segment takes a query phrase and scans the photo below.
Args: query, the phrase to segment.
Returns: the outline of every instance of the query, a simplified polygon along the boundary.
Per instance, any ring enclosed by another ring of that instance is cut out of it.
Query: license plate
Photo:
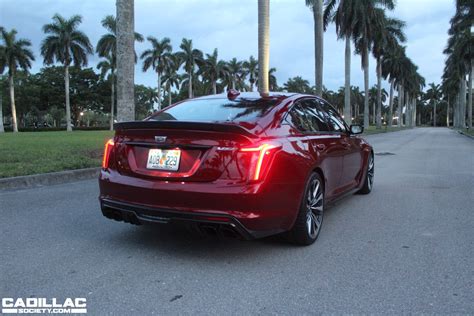
[[[178,170],[179,166],[181,150],[177,149],[170,150],[154,149],[150,149],[148,154],[147,167],[149,169],[153,169],[174,171]]]

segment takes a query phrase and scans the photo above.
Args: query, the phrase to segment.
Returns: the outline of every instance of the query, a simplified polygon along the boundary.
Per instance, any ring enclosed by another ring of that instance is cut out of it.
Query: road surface
[[[168,226],[139,227],[104,219],[99,210],[97,181],[85,181],[32,189],[0,192],[0,297],[44,297],[48,298],[85,297],[89,314],[242,314],[396,313],[474,314],[474,140],[444,128],[419,128],[412,130],[368,136],[377,153],[375,187],[369,196],[349,196],[327,211],[319,240],[311,247],[299,247],[287,244],[275,237],[252,242],[191,235],[182,229]]]

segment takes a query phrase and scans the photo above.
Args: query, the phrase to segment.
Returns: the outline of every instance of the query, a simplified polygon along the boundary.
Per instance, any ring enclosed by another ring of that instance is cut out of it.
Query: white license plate
[[[147,165],[147,169],[154,169],[174,171],[178,170],[179,166],[181,150],[177,149],[168,150],[156,149],[150,149],[148,154]]]

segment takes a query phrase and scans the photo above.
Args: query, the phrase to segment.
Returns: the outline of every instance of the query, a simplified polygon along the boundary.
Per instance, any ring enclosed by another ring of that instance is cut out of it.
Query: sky
[[[240,60],[248,59],[250,55],[257,57],[258,53],[257,22],[257,0],[135,0],[135,30],[146,37],[151,35],[157,38],[170,37],[174,51],[178,50],[183,37],[192,39],[195,47],[206,53],[212,53],[214,48],[218,48],[219,58],[226,60],[236,57]],[[36,58],[31,71],[36,73],[43,65],[43,60],[39,53],[42,40],[45,36],[41,29],[43,25],[50,22],[53,15],[57,12],[67,18],[76,13],[83,17],[83,22],[80,27],[89,37],[93,46],[106,31],[99,22],[108,14],[115,15],[115,0],[0,0],[0,25],[8,29],[15,28],[18,32],[18,37],[30,39]],[[270,66],[275,67],[278,84],[282,85],[289,77],[301,76],[314,86],[314,49],[313,20],[312,15],[304,0],[270,0]],[[442,52],[446,44],[449,21],[454,13],[454,0],[398,0],[395,10],[388,14],[406,21],[407,54],[419,68],[420,74],[425,77],[427,83],[440,83],[445,58]],[[323,82],[328,89],[335,90],[344,85],[344,42],[337,39],[333,25],[324,33],[324,67]],[[157,83],[156,74],[150,70],[143,74],[140,61],[135,68],[135,83],[154,87]],[[363,87],[363,75],[360,65],[360,56],[353,55],[351,69],[351,84]],[[372,57],[369,62],[370,66],[370,87],[376,83],[375,72],[375,61]],[[136,43],[136,49],[138,54],[149,47],[149,42]],[[89,66],[95,68],[99,58],[95,55],[89,57]]]

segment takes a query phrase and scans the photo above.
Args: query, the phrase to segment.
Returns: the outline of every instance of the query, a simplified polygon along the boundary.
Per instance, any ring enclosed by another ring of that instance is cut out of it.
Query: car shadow
[[[185,226],[177,224],[167,224],[163,225],[158,224],[154,225],[144,225],[121,230],[108,235],[110,243],[123,247],[140,250],[172,257],[194,259],[206,258],[213,256],[219,259],[224,260],[229,258],[243,260],[264,254],[276,250],[289,250],[300,247],[291,244],[286,241],[280,236],[275,236],[254,240],[246,240],[235,238],[204,234],[191,231]]]

